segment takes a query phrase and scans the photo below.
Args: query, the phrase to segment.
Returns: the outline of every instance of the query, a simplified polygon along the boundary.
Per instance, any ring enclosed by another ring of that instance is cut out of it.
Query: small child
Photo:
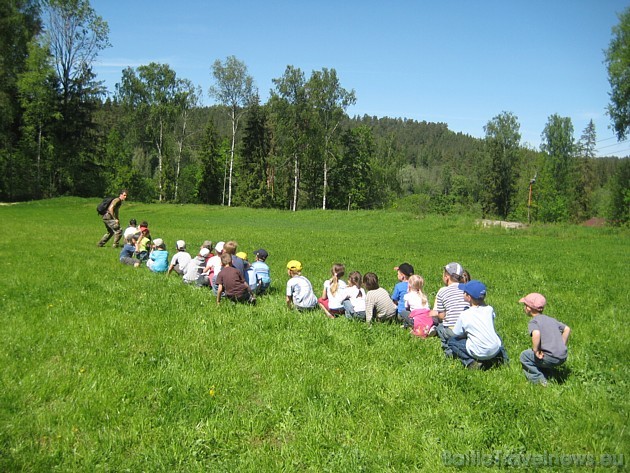
[[[365,290],[361,287],[362,283],[361,273],[357,271],[349,273],[348,280],[348,284],[345,291],[345,300],[343,301],[343,305],[345,312],[345,317],[349,319],[355,319],[365,321],[366,316],[365,309],[366,308],[365,303],[366,295]]]
[[[394,287],[391,298],[396,305],[397,303],[397,313],[400,314],[405,311],[405,306],[404,297],[408,290],[408,280],[414,273],[414,269],[412,265],[405,262],[394,268],[397,272],[398,283]]]
[[[152,238],[146,221],[143,221],[139,226],[139,234],[136,234],[135,238],[136,240],[135,257],[143,262],[147,260],[149,256],[149,252],[151,248],[152,242]]]
[[[189,284],[196,283],[199,277],[203,271],[205,267],[206,263],[206,258],[210,253],[210,249],[201,247],[198,255],[189,262],[185,269],[185,272],[182,279],[184,283]]]
[[[123,234],[123,238],[125,242],[127,241],[129,237],[135,235],[139,230],[137,227],[137,223],[136,219],[130,219],[129,224],[129,226],[124,230]]]
[[[256,291],[257,294],[264,294],[269,289],[271,282],[270,273],[270,269],[265,260],[268,258],[268,252],[262,248],[255,251],[254,254],[256,258],[255,262],[251,264],[251,267],[255,273],[257,282]]]
[[[244,272],[244,278],[251,290],[251,291],[255,293],[257,284],[256,276],[254,271],[252,270],[251,265],[248,260],[247,253],[245,252],[238,252],[235,256],[239,258],[246,264],[246,268]]]
[[[124,264],[131,265],[135,267],[139,267],[142,263],[138,259],[133,257],[135,250],[134,237],[132,233],[125,238],[125,242],[121,250],[119,257],[120,262]]]
[[[296,260],[292,260],[287,263],[287,271],[290,278],[287,282],[286,289],[286,299],[287,307],[290,308],[293,306],[300,311],[312,309],[317,306],[317,299],[315,295],[311,284],[309,280],[301,274],[302,268],[302,264]]]
[[[466,310],[471,305],[465,300],[463,292],[458,287],[463,281],[465,270],[458,262],[453,262],[446,265],[443,269],[442,279],[445,286],[439,289],[436,295],[433,309],[431,312],[436,328],[437,335],[440,337],[442,348],[446,357],[452,357],[453,353],[448,346],[448,339],[453,336],[453,329],[462,311]]]
[[[492,361],[507,362],[507,355],[502,345],[501,339],[495,330],[494,323],[495,314],[493,308],[485,303],[486,287],[481,281],[472,280],[467,283],[458,285],[459,289],[464,292],[464,297],[470,308],[461,313],[453,329],[454,336],[448,339],[448,345],[455,357],[459,358],[466,368],[471,369],[486,368]]]
[[[222,268],[216,279],[218,289],[216,299],[218,306],[220,303],[223,292],[226,297],[234,302],[246,302],[251,304],[255,304],[256,300],[241,272],[232,266],[232,255],[224,252],[221,256]]]
[[[408,282],[409,288],[407,294],[404,295],[405,311],[399,315],[403,322],[404,328],[412,328],[413,334],[424,338],[436,332],[433,326],[433,320],[430,314],[430,308],[427,296],[423,293],[424,283],[424,279],[419,275],[411,275]]]
[[[344,314],[345,310],[343,306],[343,300],[346,298],[344,292],[347,285],[341,278],[345,275],[345,265],[338,263],[334,263],[331,269],[332,277],[324,282],[322,297],[318,299],[318,304],[329,318],[334,318],[339,315]]]
[[[372,319],[383,322],[393,320],[396,316],[397,312],[397,308],[387,291],[379,286],[378,276],[375,273],[369,272],[363,276],[363,284],[366,290],[366,323],[371,323]]]
[[[165,244],[161,238],[156,238],[154,241],[154,248],[150,253],[147,262],[147,266],[152,272],[161,273],[166,272],[168,268],[168,252]]]
[[[177,252],[173,256],[170,263],[169,267],[167,271],[167,275],[174,271],[181,276],[184,274],[186,267],[191,260],[191,256],[186,250],[186,243],[182,240],[176,241],[176,246]]]
[[[222,267],[221,256],[223,254],[224,242],[219,240],[216,245],[214,251],[216,252],[212,256],[206,259],[206,266],[204,269],[197,282],[197,286],[210,286],[212,289],[215,296],[218,288],[216,284],[216,278],[220,272]]]
[[[544,296],[538,293],[530,293],[518,301],[524,304],[524,310],[527,315],[532,317],[527,327],[532,339],[532,349],[524,350],[520,355],[520,359],[525,375],[529,381],[535,384],[547,385],[547,380],[542,370],[552,369],[561,365],[566,361],[568,353],[567,344],[571,330],[568,326],[557,320],[542,313],[546,305],[546,300]]]
[[[246,271],[249,267],[249,262],[238,256],[237,253],[238,243],[233,240],[226,242],[223,246],[223,252],[232,255],[232,266],[239,270],[243,276],[246,281]]]

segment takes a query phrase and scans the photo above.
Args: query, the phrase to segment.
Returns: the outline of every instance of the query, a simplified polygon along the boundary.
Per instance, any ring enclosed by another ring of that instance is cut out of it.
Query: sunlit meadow
[[[184,239],[193,252],[205,240],[236,240],[249,255],[260,246],[268,250],[273,281],[271,294],[260,297],[255,307],[216,302],[208,290],[185,285],[175,276],[157,275],[118,263],[117,249],[95,247],[105,228],[95,212],[96,199],[65,198],[0,207],[1,328],[0,333],[0,471],[455,471],[462,466],[491,471],[535,461],[546,470],[575,469],[578,461],[590,461],[589,470],[618,471],[628,470],[629,294],[625,281],[630,261],[628,230],[571,226],[534,226],[523,229],[483,228],[467,217],[416,217],[405,213],[300,211],[295,213],[234,208],[124,203],[121,219],[148,220],[153,236],[163,238],[172,253],[176,239]],[[289,259],[298,259],[319,294],[333,262],[345,263],[347,270],[375,271],[390,292],[396,281],[394,267],[406,260],[424,277],[431,303],[441,284],[441,266],[456,260],[489,286],[487,302],[495,308],[497,328],[511,357],[510,365],[486,371],[467,371],[456,361],[443,358],[437,339],[416,339],[396,324],[371,326],[342,319],[329,320],[319,311],[298,314],[284,305],[285,265]],[[518,362],[519,353],[530,346],[526,318],[517,299],[532,290],[546,294],[549,314],[572,326],[568,362],[546,388],[528,385]]]

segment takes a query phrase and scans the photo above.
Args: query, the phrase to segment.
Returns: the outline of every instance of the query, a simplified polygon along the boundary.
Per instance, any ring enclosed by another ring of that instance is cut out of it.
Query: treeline
[[[521,147],[518,117],[507,111],[488,120],[483,140],[450,131],[446,124],[382,117],[348,117],[347,108],[356,102],[355,92],[342,87],[334,69],[313,70],[309,76],[291,65],[274,81],[269,100],[262,104],[244,63],[233,57],[212,64],[214,83],[209,92],[218,105],[206,108],[199,105],[203,92],[188,80],[180,78],[169,65],[155,63],[125,69],[113,95],[108,97],[91,68],[98,51],[107,46],[108,24],[92,10],[87,0],[11,0],[0,5],[0,51],[3,67],[0,71],[0,200],[11,201],[45,198],[61,195],[102,196],[127,187],[131,200],[236,205],[294,210],[314,208],[355,210],[393,207],[419,213],[467,213],[505,219],[541,221],[582,221],[594,216],[607,217],[612,223],[628,223],[630,202],[630,160],[595,157],[596,132],[592,121],[576,140],[570,118],[551,115],[542,133],[541,151]]]

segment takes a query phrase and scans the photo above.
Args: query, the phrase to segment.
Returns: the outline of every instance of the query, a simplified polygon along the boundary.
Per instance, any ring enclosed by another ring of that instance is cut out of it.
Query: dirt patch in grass
[[[605,226],[606,222],[605,218],[598,217],[594,217],[582,223],[583,226],[592,227],[601,227]]]

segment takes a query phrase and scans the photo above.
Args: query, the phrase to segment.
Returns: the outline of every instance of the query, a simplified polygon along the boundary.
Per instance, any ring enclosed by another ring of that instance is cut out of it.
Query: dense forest
[[[592,121],[576,139],[571,118],[552,114],[542,132],[541,150],[522,147],[518,117],[506,110],[488,119],[484,140],[453,132],[445,124],[386,117],[348,116],[347,109],[357,101],[355,91],[342,88],[334,68],[306,73],[290,65],[274,82],[268,102],[262,104],[245,64],[232,56],[212,65],[214,84],[209,91],[217,106],[199,106],[203,91],[165,64],[152,63],[124,70],[114,93],[109,97],[91,68],[99,51],[108,46],[108,25],[85,0],[1,0],[0,11],[0,201],[18,201],[69,195],[96,197],[127,189],[131,200],[248,206],[295,210],[311,208],[346,209],[396,208],[418,213],[470,213],[474,215],[526,221],[582,221],[595,216],[605,217],[613,224],[628,224],[630,201],[630,159],[595,157],[596,131]]]

